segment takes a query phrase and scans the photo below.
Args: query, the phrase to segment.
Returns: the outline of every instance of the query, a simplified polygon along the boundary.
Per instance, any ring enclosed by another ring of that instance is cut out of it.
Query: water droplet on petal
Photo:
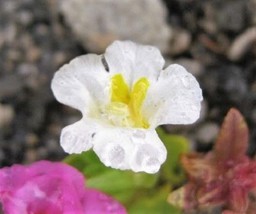
[[[63,137],[63,141],[69,142],[73,142],[76,141],[76,136],[72,134],[72,133],[68,131],[69,132],[66,132],[64,133],[62,139]]]
[[[159,170],[160,166],[160,163],[158,159],[153,157],[148,158],[145,162],[145,171],[149,173],[155,173]]]
[[[187,88],[190,86],[190,81],[189,76],[184,76],[181,80],[183,85]]]
[[[140,138],[144,139],[146,136],[144,131],[140,130],[135,130],[133,133],[133,137]]]
[[[120,146],[117,146],[113,147],[110,151],[108,157],[109,155],[109,161],[110,161],[112,166],[117,166],[121,164],[122,164],[123,160],[124,162],[125,157],[125,153],[124,149]]]

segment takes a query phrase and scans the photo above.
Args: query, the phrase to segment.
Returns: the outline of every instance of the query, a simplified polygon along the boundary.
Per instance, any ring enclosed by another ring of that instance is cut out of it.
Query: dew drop
[[[146,161],[145,165],[146,171],[150,173],[154,173],[158,171],[160,167],[160,163],[158,159],[153,157],[151,157]]]
[[[185,77],[181,79],[183,85],[187,88],[189,87],[190,83],[189,77],[187,76],[185,76]]]
[[[153,49],[153,47],[149,46],[147,48],[148,51],[152,51]]]
[[[64,132],[62,139],[63,137],[63,140],[68,142],[75,141],[76,141],[76,137],[70,132],[66,132],[65,134]]]
[[[125,157],[125,153],[124,149],[120,146],[116,146],[110,150],[109,155],[109,159],[112,164],[116,166],[123,162],[123,161]]]
[[[133,137],[144,139],[145,139],[146,135],[144,134],[146,133],[140,130],[135,130],[133,133]]]

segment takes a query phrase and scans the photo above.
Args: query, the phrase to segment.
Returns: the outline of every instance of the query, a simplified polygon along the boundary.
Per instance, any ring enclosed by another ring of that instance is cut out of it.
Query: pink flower
[[[47,161],[40,161],[28,166],[16,165],[4,168],[0,170],[0,200],[5,214],[85,214],[89,213],[102,214],[126,214],[125,208],[112,198],[96,190],[87,188],[86,189],[83,175],[75,169],[63,163],[55,163]]]

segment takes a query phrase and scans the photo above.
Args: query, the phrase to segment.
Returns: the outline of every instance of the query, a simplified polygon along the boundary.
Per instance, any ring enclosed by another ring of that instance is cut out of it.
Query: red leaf
[[[201,155],[197,153],[191,153],[189,154],[183,154],[181,157],[181,162],[183,167],[190,177],[193,178],[205,181],[209,180],[212,174],[213,167],[204,159],[204,155]]]
[[[248,196],[248,190],[243,189],[242,185],[241,187],[237,188],[235,188],[231,191],[230,192],[228,206],[229,209],[236,212],[241,213],[246,213],[246,211],[248,207],[249,203]]]
[[[219,134],[215,145],[214,150],[215,156],[217,161],[223,163],[227,161],[239,161],[243,156],[244,158],[248,145],[248,128],[245,121],[243,117],[238,110],[232,108],[228,113],[223,123]]]

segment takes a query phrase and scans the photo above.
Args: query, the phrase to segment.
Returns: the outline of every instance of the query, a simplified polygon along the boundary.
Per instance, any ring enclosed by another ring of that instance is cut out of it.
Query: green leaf
[[[181,210],[167,203],[167,197],[169,193],[169,188],[167,187],[163,187],[163,188],[158,190],[158,192],[154,191],[146,196],[137,200],[128,208],[129,214],[171,214],[181,214]]]
[[[87,182],[87,186],[94,188],[96,188],[102,190],[102,191],[111,195],[122,202],[128,202],[129,200],[136,191],[136,190],[143,189],[152,188],[155,184],[157,180],[158,176],[156,175],[151,175],[144,173],[135,173],[128,171],[123,171],[112,169],[108,169],[108,170],[101,174],[97,176],[88,179]]]
[[[162,128],[157,128],[157,132],[160,138],[163,142],[164,143],[167,150],[167,159],[161,168],[161,174],[163,179],[168,182],[172,185],[177,185],[182,184],[185,178],[185,175],[180,163],[180,156],[182,153],[186,153],[189,151],[189,147],[188,140],[182,136],[174,135],[167,134]]]
[[[67,156],[63,161],[74,167],[83,173],[86,177],[87,178],[93,177],[102,173],[108,170],[108,168],[101,163],[101,162],[95,153],[91,150],[91,151],[80,153],[82,154],[74,154]]]
[[[155,175],[144,173],[135,173],[131,171],[126,171],[118,170],[107,167],[103,164],[101,162],[93,151],[88,151],[88,152],[80,154],[71,155],[64,159],[64,162],[68,163],[76,168],[84,174],[86,178],[86,182],[88,187],[95,188],[111,195],[115,198],[125,203],[129,201],[132,197],[136,191],[146,189],[153,188],[158,180],[159,174],[153,174]]]

